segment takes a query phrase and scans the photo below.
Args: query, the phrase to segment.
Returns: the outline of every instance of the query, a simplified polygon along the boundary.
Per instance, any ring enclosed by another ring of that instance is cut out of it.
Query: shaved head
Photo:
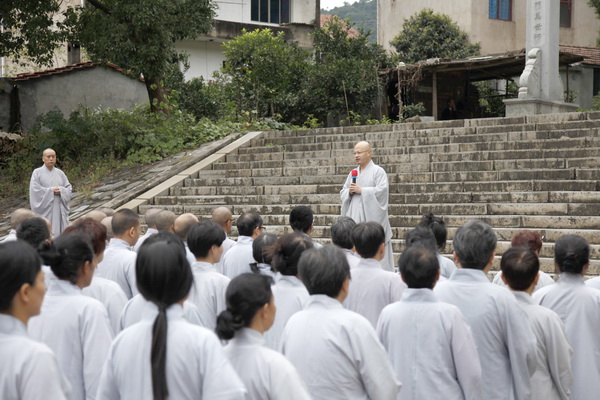
[[[220,226],[221,226],[226,233],[230,232],[233,221],[231,210],[226,207],[218,207],[213,210],[211,219],[215,222]]]
[[[84,218],[90,218],[98,222],[100,222],[105,218],[108,216],[103,212],[99,210],[92,210],[83,217]]]
[[[45,166],[50,170],[53,168],[56,163],[56,153],[53,149],[49,148],[48,148],[43,151],[42,160],[43,161]]]
[[[355,160],[360,167],[363,168],[367,166],[371,161],[372,155],[372,151],[371,147],[369,143],[365,141],[362,141],[357,143],[354,147],[354,151],[353,152]]]
[[[113,238],[114,236],[112,228],[112,216],[111,216],[104,218],[101,222],[101,224],[105,226],[107,230],[107,240],[109,240]]]
[[[156,228],[159,232],[173,232],[173,226],[176,216],[172,211],[163,210],[156,214],[155,218],[155,222]]]
[[[164,210],[157,208],[149,208],[144,215],[145,220],[146,224],[149,228],[153,228],[156,229],[156,221],[155,219],[157,214]]]
[[[191,227],[198,223],[199,223],[199,219],[194,215],[190,213],[184,213],[175,219],[174,226],[174,232],[181,240],[186,241],[189,230],[190,231]]]
[[[34,212],[28,209],[22,208],[18,208],[11,213],[10,217],[10,221],[11,229],[17,229],[18,226],[24,221],[28,219],[36,216]]]

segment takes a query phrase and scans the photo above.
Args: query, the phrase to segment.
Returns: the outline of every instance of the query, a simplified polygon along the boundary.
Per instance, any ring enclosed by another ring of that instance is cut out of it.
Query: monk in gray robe
[[[385,252],[384,257],[380,262],[385,270],[394,271],[394,262],[391,242],[392,232],[388,216],[388,210],[389,188],[387,175],[384,169],[373,163],[371,147],[368,142],[362,141],[355,145],[353,153],[358,166],[356,170],[356,183],[352,183],[353,177],[351,171],[340,193],[342,205],[341,215],[352,218],[356,223],[369,222],[377,222],[384,228],[385,236]]]
[[[31,209],[34,213],[47,219],[51,222],[53,235],[58,236],[68,225],[69,202],[72,196],[72,188],[70,183],[65,174],[59,169],[55,167],[56,159],[56,154],[54,150],[50,149],[46,149],[43,153],[42,161],[45,162],[43,166],[38,168],[33,171],[30,182],[30,203]]]

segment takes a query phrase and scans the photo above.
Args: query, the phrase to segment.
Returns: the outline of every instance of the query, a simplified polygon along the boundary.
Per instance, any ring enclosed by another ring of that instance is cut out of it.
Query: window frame
[[[562,25],[562,21],[559,19],[560,28],[572,28],[573,24],[572,17],[573,19],[573,1],[571,0],[560,0],[560,4],[559,13],[561,13],[563,4],[567,5],[568,9],[569,17],[569,25]]]
[[[492,17],[489,11],[490,11],[491,3],[493,0],[489,0],[488,7],[488,18],[494,20],[503,21],[507,21],[512,22],[512,11],[513,1],[511,0],[495,0],[497,2],[496,7],[496,14],[495,12],[496,17]],[[503,1],[507,1],[509,4],[509,15],[508,19],[506,19],[500,18],[501,14],[501,4]]]
[[[291,12],[292,0],[251,0],[251,21],[260,23],[279,24],[291,23]],[[277,11],[278,11],[277,22],[274,22],[275,18],[271,15],[275,4],[278,4]],[[264,14],[263,6],[266,6],[266,22],[261,14]],[[285,20],[283,13],[284,7],[287,11],[287,20]],[[287,3],[287,8],[283,6],[283,3]]]

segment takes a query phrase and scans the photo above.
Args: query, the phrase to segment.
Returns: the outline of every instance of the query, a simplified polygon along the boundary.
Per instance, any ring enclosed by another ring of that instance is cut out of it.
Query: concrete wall
[[[593,88],[594,76],[594,67],[586,64],[569,68],[568,85],[568,89],[577,92],[577,96],[574,102],[578,105],[580,109],[587,110],[591,110],[593,106],[594,86]],[[560,73],[563,84],[564,90],[567,91],[567,83],[566,68],[561,68]]]
[[[219,70],[225,58],[224,56],[221,42],[202,40],[187,40],[177,43],[177,49],[185,51],[189,54],[189,61],[190,67],[185,73],[185,79],[189,80],[196,77],[202,77],[206,80],[210,80],[214,72]]]
[[[138,104],[148,103],[148,95],[144,83],[125,76],[119,72],[103,67],[96,67],[19,82],[16,82],[19,88],[20,109],[22,126],[24,131],[28,131],[32,128],[37,116],[52,110],[60,110],[66,118],[81,106],[92,108],[131,108]]]

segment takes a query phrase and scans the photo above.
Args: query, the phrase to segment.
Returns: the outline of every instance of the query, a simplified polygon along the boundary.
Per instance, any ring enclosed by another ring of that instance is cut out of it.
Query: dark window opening
[[[290,0],[251,0],[251,20],[268,23],[282,24],[290,22]]]
[[[512,0],[489,0],[489,19],[496,19],[508,21],[512,21]]]
[[[572,0],[560,0],[560,27],[565,27],[570,28],[572,25],[571,16],[572,18]]]

